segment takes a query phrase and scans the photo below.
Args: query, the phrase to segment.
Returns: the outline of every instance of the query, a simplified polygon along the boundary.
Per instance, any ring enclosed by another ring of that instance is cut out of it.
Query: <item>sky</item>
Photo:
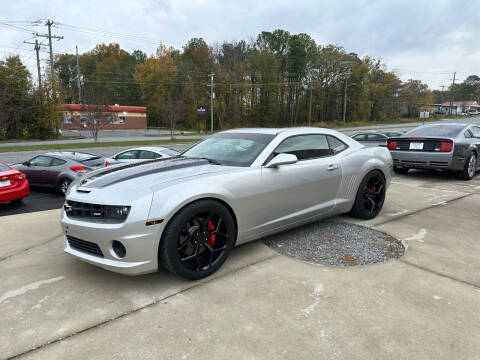
[[[210,45],[226,41],[254,39],[261,31],[286,30],[293,34],[308,33],[319,45],[336,44],[343,46],[347,52],[355,52],[361,57],[368,55],[382,60],[390,71],[394,71],[403,81],[412,78],[424,81],[432,89],[439,89],[441,85],[449,86],[456,71],[456,82],[461,82],[470,74],[480,75],[480,20],[477,0],[433,0],[429,1],[415,0],[328,0],[299,0],[295,1],[277,0],[222,0],[142,0],[78,0],[74,1],[56,0],[0,0],[0,59],[17,52],[36,75],[34,45],[24,44],[23,40],[34,41],[30,32],[46,32],[45,20],[50,18],[61,25],[52,29],[54,34],[65,38],[52,44],[55,53],[74,53],[77,44],[80,53],[90,50],[98,43],[118,42],[128,52],[139,48],[149,55],[154,53],[158,42],[180,49],[192,37],[202,37]],[[47,46],[41,52],[41,59],[48,59]],[[106,32],[134,36],[118,38]],[[36,25],[31,24],[37,19],[43,19]],[[15,27],[5,25],[2,21],[6,21]],[[93,32],[85,29],[102,30]]]

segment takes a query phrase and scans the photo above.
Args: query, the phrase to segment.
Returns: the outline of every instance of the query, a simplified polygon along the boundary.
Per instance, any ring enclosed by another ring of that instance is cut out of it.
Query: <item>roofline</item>
[[[132,106],[110,105],[86,104],[63,104],[60,106],[61,110],[74,111],[93,111],[91,110],[99,111],[122,112],[132,112],[145,113],[147,112],[147,108],[143,106]]]

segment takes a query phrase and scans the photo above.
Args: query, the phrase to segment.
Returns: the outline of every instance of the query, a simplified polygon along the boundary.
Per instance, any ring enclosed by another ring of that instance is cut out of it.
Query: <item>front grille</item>
[[[70,246],[71,247],[77,250],[96,256],[100,257],[104,257],[102,252],[98,245],[95,243],[83,240],[73,237],[67,235],[67,240]]]
[[[64,206],[65,211],[67,216],[71,218],[75,218],[88,221],[104,221],[112,223],[121,223],[127,218],[130,208],[127,206],[115,206],[94,204],[67,200]],[[125,211],[121,210],[125,208]]]

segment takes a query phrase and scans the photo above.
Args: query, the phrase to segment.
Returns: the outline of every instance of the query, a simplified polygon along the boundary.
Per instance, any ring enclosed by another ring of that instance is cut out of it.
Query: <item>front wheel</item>
[[[382,173],[376,169],[367,174],[360,184],[353,207],[351,211],[351,215],[363,219],[371,219],[377,216],[383,207],[386,191],[386,182]]]
[[[234,243],[236,231],[234,221],[228,209],[220,203],[214,200],[200,200],[184,207],[174,216],[167,226],[162,236],[159,249],[159,259],[165,269],[182,277],[195,280],[209,276],[218,270],[226,260]]]

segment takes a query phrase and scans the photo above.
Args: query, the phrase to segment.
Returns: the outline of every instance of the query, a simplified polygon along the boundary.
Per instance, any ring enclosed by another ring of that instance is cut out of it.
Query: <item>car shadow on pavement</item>
[[[45,189],[34,189],[36,188],[30,190],[30,195],[22,200],[21,202],[14,202],[0,203],[0,216],[13,215],[41,211],[56,209],[60,209],[65,201],[65,196],[57,191]]]

